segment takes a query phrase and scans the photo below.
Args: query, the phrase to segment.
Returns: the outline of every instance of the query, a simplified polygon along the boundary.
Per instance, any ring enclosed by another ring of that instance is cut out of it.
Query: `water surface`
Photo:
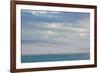
[[[22,55],[21,60],[22,63],[37,62],[44,62],[57,61],[67,61],[80,60],[89,60],[90,58],[90,57],[89,53],[81,53],[79,54],[55,54],[41,55]]]

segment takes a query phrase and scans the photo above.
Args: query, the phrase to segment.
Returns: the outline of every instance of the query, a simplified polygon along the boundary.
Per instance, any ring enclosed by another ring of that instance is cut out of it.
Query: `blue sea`
[[[80,60],[89,60],[90,58],[90,54],[88,53],[82,53],[78,54],[54,54],[50,55],[52,54],[44,55],[22,55],[21,58],[21,62],[24,63],[37,62],[45,62],[58,61],[67,61]]]

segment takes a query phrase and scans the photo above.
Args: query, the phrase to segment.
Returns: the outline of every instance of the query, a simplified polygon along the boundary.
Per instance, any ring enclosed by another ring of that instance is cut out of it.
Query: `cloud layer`
[[[89,53],[90,43],[90,27],[89,29],[90,21],[90,15],[89,13],[69,12],[63,12],[45,11],[23,10],[21,11],[22,25],[22,55],[33,54],[54,54],[71,53]]]

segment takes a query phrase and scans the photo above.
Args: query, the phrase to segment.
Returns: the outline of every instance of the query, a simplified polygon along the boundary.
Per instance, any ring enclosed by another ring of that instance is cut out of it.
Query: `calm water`
[[[21,60],[22,63],[37,62],[43,62],[56,61],[65,61],[78,60],[89,60],[90,58],[90,57],[89,53],[83,53],[81,54],[59,54],[53,55],[55,54],[51,55],[52,54],[48,55],[22,55]]]

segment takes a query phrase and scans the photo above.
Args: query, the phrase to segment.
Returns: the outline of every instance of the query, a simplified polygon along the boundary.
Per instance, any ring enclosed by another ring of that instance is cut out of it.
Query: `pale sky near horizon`
[[[90,15],[89,13],[71,12],[52,11],[44,11],[28,10],[22,9],[21,12],[21,17],[22,35],[21,42],[22,40],[22,55],[27,55],[31,54],[35,55],[40,54],[59,54],[76,53],[89,53],[90,49]]]

